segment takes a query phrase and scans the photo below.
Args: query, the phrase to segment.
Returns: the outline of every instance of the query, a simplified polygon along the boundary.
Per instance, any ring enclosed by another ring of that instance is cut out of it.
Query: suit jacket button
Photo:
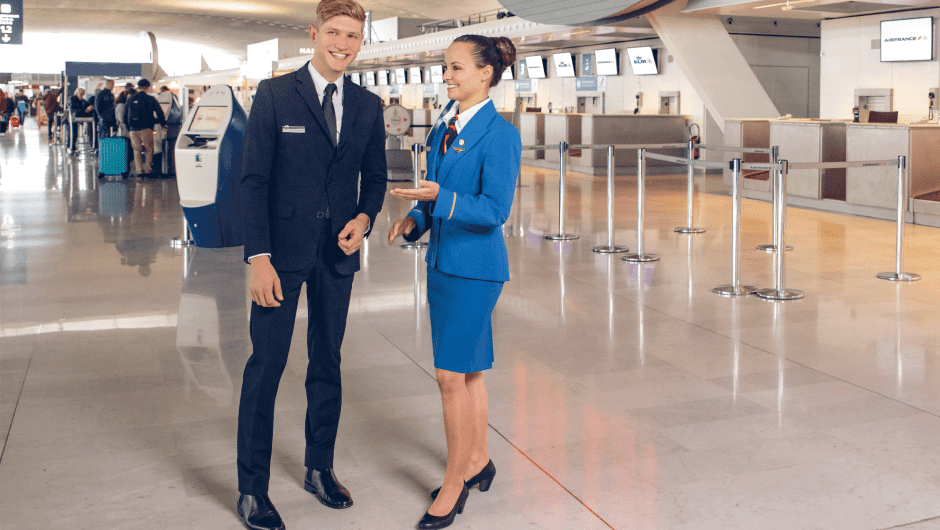
[[[317,212],[317,218],[321,218],[321,220],[324,216],[324,213],[322,212]]]

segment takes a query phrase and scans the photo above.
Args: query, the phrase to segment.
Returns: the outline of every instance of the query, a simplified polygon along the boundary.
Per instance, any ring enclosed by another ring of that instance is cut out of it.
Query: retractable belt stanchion
[[[559,223],[559,230],[557,234],[552,234],[544,236],[547,240],[571,240],[578,239],[579,236],[565,233],[564,213],[565,197],[567,156],[568,144],[564,141],[560,141],[558,145],[559,153],[559,207],[558,211]]]
[[[691,139],[688,143],[688,158],[690,162],[687,168],[688,183],[687,184],[687,223],[685,227],[678,227],[673,230],[677,233],[692,234],[703,233],[707,230],[703,228],[693,227],[693,208],[694,186],[694,164],[693,166],[695,143]]]
[[[899,156],[897,164],[898,166],[898,176],[897,193],[898,197],[897,206],[896,254],[896,266],[894,272],[883,272],[877,274],[877,278],[890,281],[916,281],[921,279],[920,274],[902,272],[903,262],[903,238],[905,221],[906,185],[905,174],[906,156]]]
[[[787,199],[787,189],[786,191],[788,168],[787,160],[782,160],[782,169],[776,170],[772,173],[775,177],[774,186],[777,191],[774,195],[774,219],[773,224],[775,232],[773,237],[775,244],[782,248],[787,248],[785,240],[785,234]],[[790,300],[804,298],[804,292],[797,290],[785,289],[785,258],[786,252],[775,252],[775,287],[758,290],[756,294],[760,298],[772,300]],[[775,155],[774,164],[778,162]]]
[[[628,247],[615,245],[613,241],[613,212],[614,190],[615,164],[615,148],[612,144],[607,147],[607,229],[607,245],[594,247],[592,250],[599,253],[616,253],[629,251]]]
[[[743,296],[755,293],[758,289],[754,286],[740,285],[739,272],[739,263],[741,211],[741,196],[742,180],[741,159],[735,157],[730,164],[733,176],[732,197],[732,283],[728,285],[723,285],[713,288],[713,292],[723,296]]]
[[[755,248],[768,252],[775,252],[779,244],[778,236],[779,232],[777,227],[778,219],[777,212],[781,194],[779,186],[780,180],[778,177],[779,168],[771,171],[772,181],[771,179],[772,193],[772,215],[773,219],[772,234],[773,243],[759,245]],[[771,164],[778,164],[779,150],[779,146],[771,146]],[[793,246],[785,246],[787,251],[793,250]],[[784,188],[783,197],[787,194]]]
[[[185,216],[183,216],[183,236],[174,238],[171,239],[170,244],[171,248],[185,248],[194,245],[194,241],[190,227]]]
[[[644,213],[645,191],[645,148],[638,149],[637,168],[637,184],[638,188],[637,197],[638,206],[637,225],[637,253],[625,255],[622,259],[629,262],[646,262],[657,261],[661,258],[657,255],[644,253]]]
[[[421,175],[420,155],[423,146],[419,143],[412,144],[414,175],[413,174],[414,182],[414,187],[418,188]],[[427,247],[427,243],[418,240],[413,242],[407,242],[399,246],[405,249],[419,249]],[[417,205],[419,201],[415,201],[415,205]]]

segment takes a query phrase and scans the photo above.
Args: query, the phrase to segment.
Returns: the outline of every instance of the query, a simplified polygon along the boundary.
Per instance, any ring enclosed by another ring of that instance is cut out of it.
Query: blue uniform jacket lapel
[[[428,136],[425,146],[427,154],[427,179],[437,181],[436,177],[437,173],[436,170],[440,160],[440,156],[439,152],[441,140],[441,135],[446,128],[442,119],[446,115],[456,102],[455,100],[450,100],[438,117]]]
[[[297,83],[296,88],[305,101],[310,110],[326,136],[329,137],[329,129],[326,123],[323,111],[315,85],[306,64],[294,73]],[[343,124],[346,125],[346,117],[344,112]],[[344,111],[346,110],[345,102],[344,98]]]
[[[497,115],[494,104],[490,101],[480,109],[476,113],[470,121],[460,132],[451,147],[441,158],[436,181],[439,185],[443,186],[446,179],[453,168],[473,147],[484,135],[492,119]]]

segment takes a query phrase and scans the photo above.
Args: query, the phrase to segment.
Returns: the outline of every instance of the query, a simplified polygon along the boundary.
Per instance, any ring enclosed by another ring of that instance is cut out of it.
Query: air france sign
[[[929,61],[933,59],[933,40],[934,30],[932,16],[923,18],[881,21],[881,62],[907,61]]]
[[[23,13],[22,0],[0,0],[0,45],[5,44],[18,45],[22,45],[23,21]]]

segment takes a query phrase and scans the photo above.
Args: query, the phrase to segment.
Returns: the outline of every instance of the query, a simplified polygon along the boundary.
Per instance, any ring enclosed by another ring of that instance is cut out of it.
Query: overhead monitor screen
[[[381,86],[385,86],[389,84],[389,70],[383,70],[378,72],[378,84]]]
[[[366,85],[369,86],[375,86],[376,84],[376,76],[374,71],[368,71],[370,72],[366,72]]]
[[[443,65],[431,65],[431,83],[443,83]]]
[[[510,65],[506,67],[501,76],[502,81],[503,80],[512,80],[513,76],[512,65]]]
[[[933,40],[934,30],[932,17],[919,18],[881,21],[881,62],[916,61],[932,61],[934,44]]]
[[[658,74],[657,66],[653,50],[650,46],[633,48],[627,48],[628,57],[634,75],[654,75]]]
[[[529,79],[541,79],[545,78],[545,71],[542,56],[526,56],[525,60],[527,68],[527,74]]]
[[[359,73],[352,73],[351,75],[351,79],[355,84],[359,85],[363,84],[361,82],[361,74]]]
[[[223,123],[228,107],[224,106],[198,106],[194,117],[188,130],[190,132],[213,133],[221,132]]]
[[[618,62],[616,49],[610,48],[612,49],[600,49],[595,51],[596,69],[597,75],[607,76],[618,75]]]
[[[395,76],[395,84],[403,85],[407,83],[406,78],[406,72],[405,68],[396,68],[394,72]]]
[[[410,76],[410,84],[422,84],[422,71],[421,67],[411,67],[409,72]]]
[[[572,56],[570,52],[563,52],[561,53],[554,53],[553,58],[556,71],[558,77],[575,77],[574,65]]]

